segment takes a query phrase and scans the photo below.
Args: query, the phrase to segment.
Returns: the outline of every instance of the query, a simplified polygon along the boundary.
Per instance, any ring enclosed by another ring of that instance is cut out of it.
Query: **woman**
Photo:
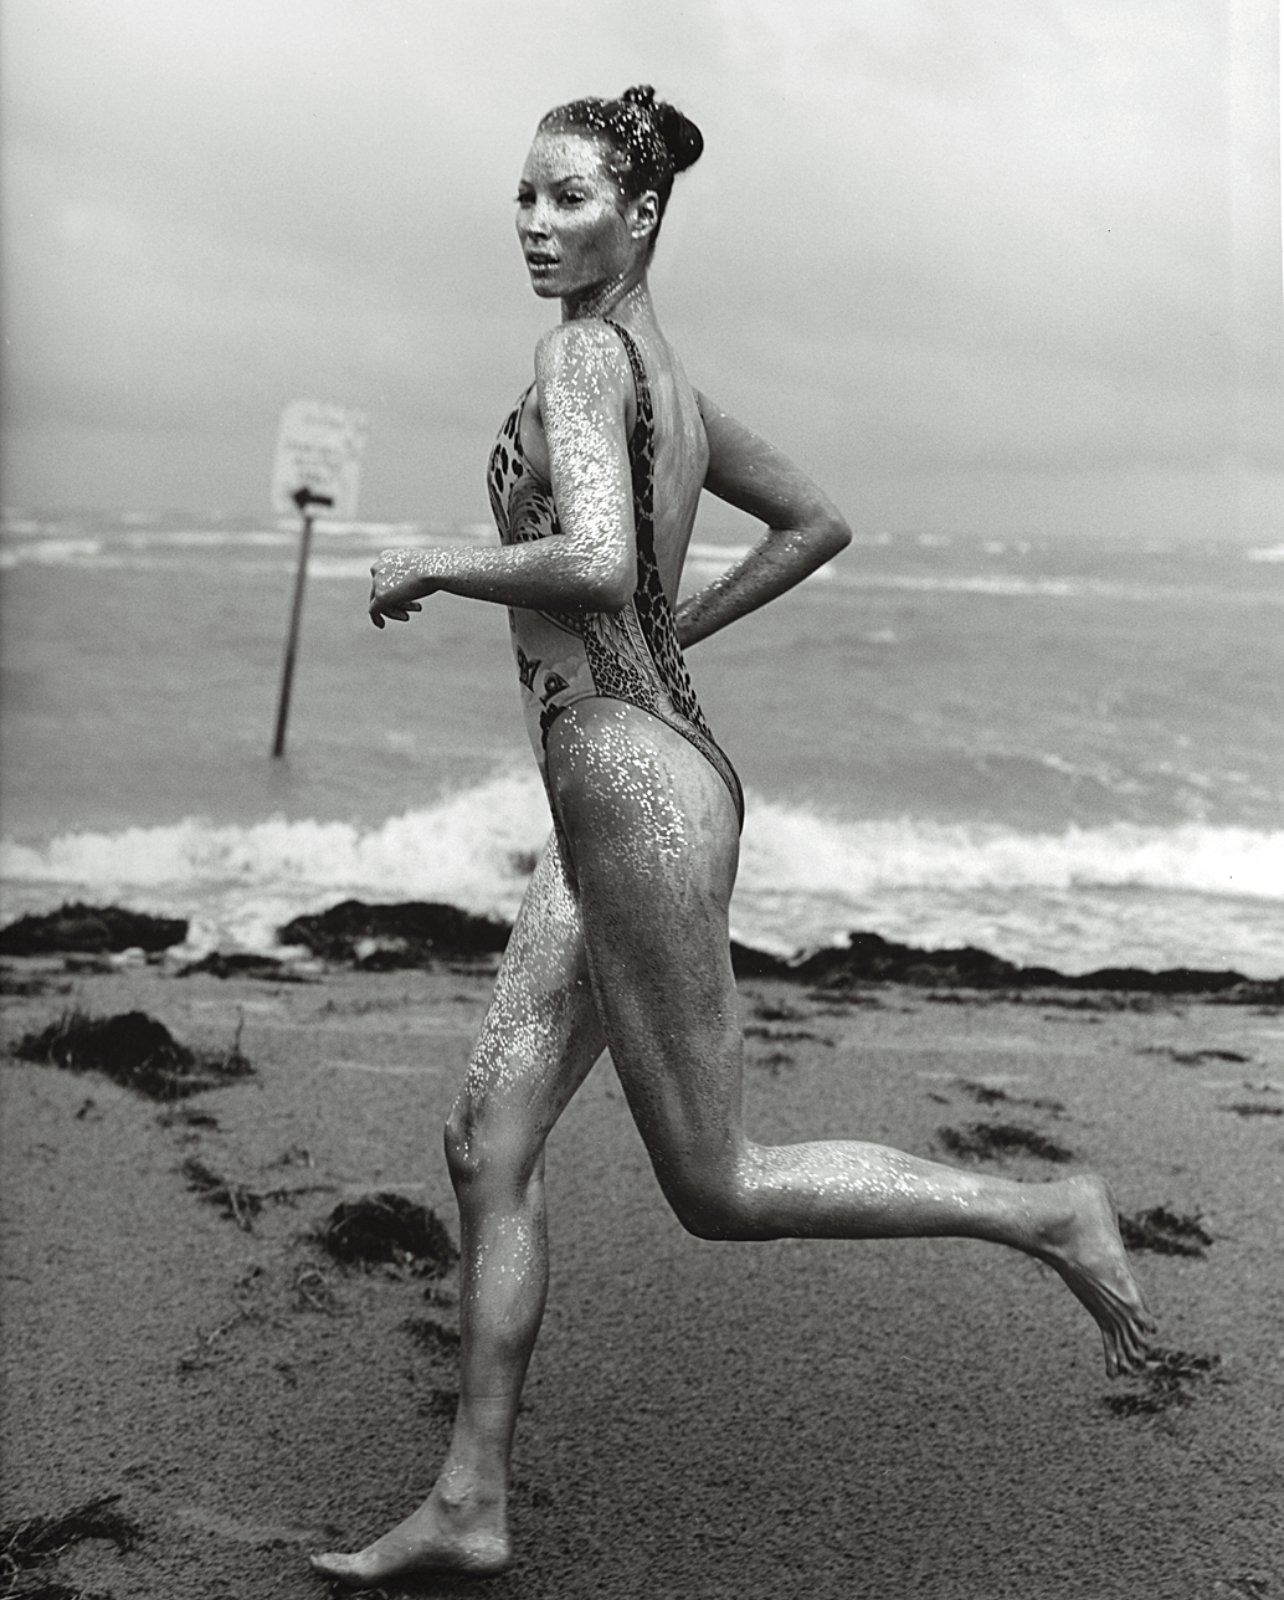
[[[557,108],[542,119],[518,188],[517,230],[536,295],[562,300],[562,322],[538,342],[533,382],[505,424],[491,458],[490,489],[502,547],[387,551],[374,567],[370,617],[406,621],[425,595],[443,590],[508,606],[523,702],[555,829],[525,897],[465,1083],[446,1128],[446,1153],[461,1212],[461,1396],[447,1459],[427,1500],[402,1523],[358,1554],[314,1557],[320,1573],[364,1584],[433,1568],[492,1574],[511,1558],[505,1508],[509,1456],[521,1387],[542,1314],[547,1278],[543,1167],[546,1136],[606,1046],[666,1197],[685,1227],[702,1238],[961,1236],[1002,1242],[1053,1266],[1100,1325],[1110,1374],[1140,1365],[1151,1325],[1125,1259],[1107,1186],[1091,1176],[1035,1185],[973,1175],[870,1144],[839,1141],[772,1147],[751,1143],[741,1126],[741,1043],[727,923],[742,816],[740,784],[702,717],[679,651],[786,591],[842,549],[851,536],[838,511],[796,466],[692,387],[657,323],[646,274],[675,175],[698,159],[703,141],[694,124],[642,87],[615,100],[585,100]],[[768,531],[738,566],[671,611],[702,488],[762,520]]]

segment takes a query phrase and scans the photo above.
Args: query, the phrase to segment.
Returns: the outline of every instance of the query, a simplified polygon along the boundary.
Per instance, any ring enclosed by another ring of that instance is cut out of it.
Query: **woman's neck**
[[[632,272],[609,280],[586,291],[581,298],[563,300],[563,321],[608,317],[633,326],[639,322],[655,324],[655,315],[644,268],[639,272]]]

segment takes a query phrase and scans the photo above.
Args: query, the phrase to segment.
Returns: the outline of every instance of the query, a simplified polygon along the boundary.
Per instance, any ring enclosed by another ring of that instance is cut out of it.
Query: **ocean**
[[[979,945],[1009,959],[1080,972],[1106,965],[1229,967],[1259,978],[1284,974],[1284,547],[1264,541],[1144,543],[1119,537],[860,536],[838,561],[784,598],[691,650],[688,661],[709,721],[743,777],[749,803],[732,929],[740,940],[783,954],[836,942],[857,928],[921,946]],[[8,508],[0,535],[0,866],[5,920],[73,898],[191,917],[190,949],[270,950],[285,919],[345,899],[433,899],[512,918],[549,823],[523,730],[503,610],[443,595],[408,625],[374,630],[365,615],[369,563],[384,546],[495,537],[488,525],[320,524],[314,539],[285,759],[269,757],[298,536],[294,527],[219,515],[44,513]],[[685,583],[696,587],[738,556],[751,529],[699,525]]]

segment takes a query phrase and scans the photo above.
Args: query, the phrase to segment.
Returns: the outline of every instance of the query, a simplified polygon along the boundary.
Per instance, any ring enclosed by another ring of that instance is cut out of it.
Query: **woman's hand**
[[[420,612],[419,599],[436,591],[437,585],[424,571],[426,551],[419,549],[384,550],[372,568],[372,586],[368,608],[373,625],[383,628],[385,618],[407,622],[410,612]]]

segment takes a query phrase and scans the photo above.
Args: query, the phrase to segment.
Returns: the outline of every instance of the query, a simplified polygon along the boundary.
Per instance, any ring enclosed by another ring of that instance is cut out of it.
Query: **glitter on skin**
[[[965,1172],[850,1139],[764,1147],[746,1138],[741,1117],[742,1047],[726,917],[740,852],[736,801],[713,762],[664,719],[624,701],[587,697],[567,707],[548,728],[545,773],[556,827],[526,894],[464,1084],[446,1127],[446,1153],[461,1212],[461,1398],[445,1463],[427,1499],[392,1531],[357,1553],[312,1558],[322,1575],[364,1585],[438,1569],[490,1574],[508,1565],[507,1474],[520,1394],[548,1289],[543,1147],[550,1130],[606,1045],[663,1191],[685,1228],[704,1238],[967,1236],[1007,1244],[1051,1265],[1099,1323],[1110,1373],[1140,1365],[1151,1326],[1122,1250],[1109,1189],[1091,1175],[1029,1186]],[[655,157],[637,119],[671,115],[635,90],[629,107],[551,115],[540,128],[523,173],[517,225],[537,295],[561,298],[564,322],[539,342],[534,403],[521,411],[520,445],[553,491],[562,536],[490,548],[386,551],[373,570],[370,617],[405,621],[438,588],[521,609],[607,611],[628,601],[636,554],[628,443],[634,419],[632,372],[617,336],[597,319],[609,314],[640,347],[655,402],[655,560],[672,604],[702,487],[761,520],[766,529],[750,553],[676,611],[679,642],[690,645],[783,593],[843,548],[851,536],[832,504],[786,457],[690,386],[654,315],[645,274],[672,172],[638,190],[640,167]]]

